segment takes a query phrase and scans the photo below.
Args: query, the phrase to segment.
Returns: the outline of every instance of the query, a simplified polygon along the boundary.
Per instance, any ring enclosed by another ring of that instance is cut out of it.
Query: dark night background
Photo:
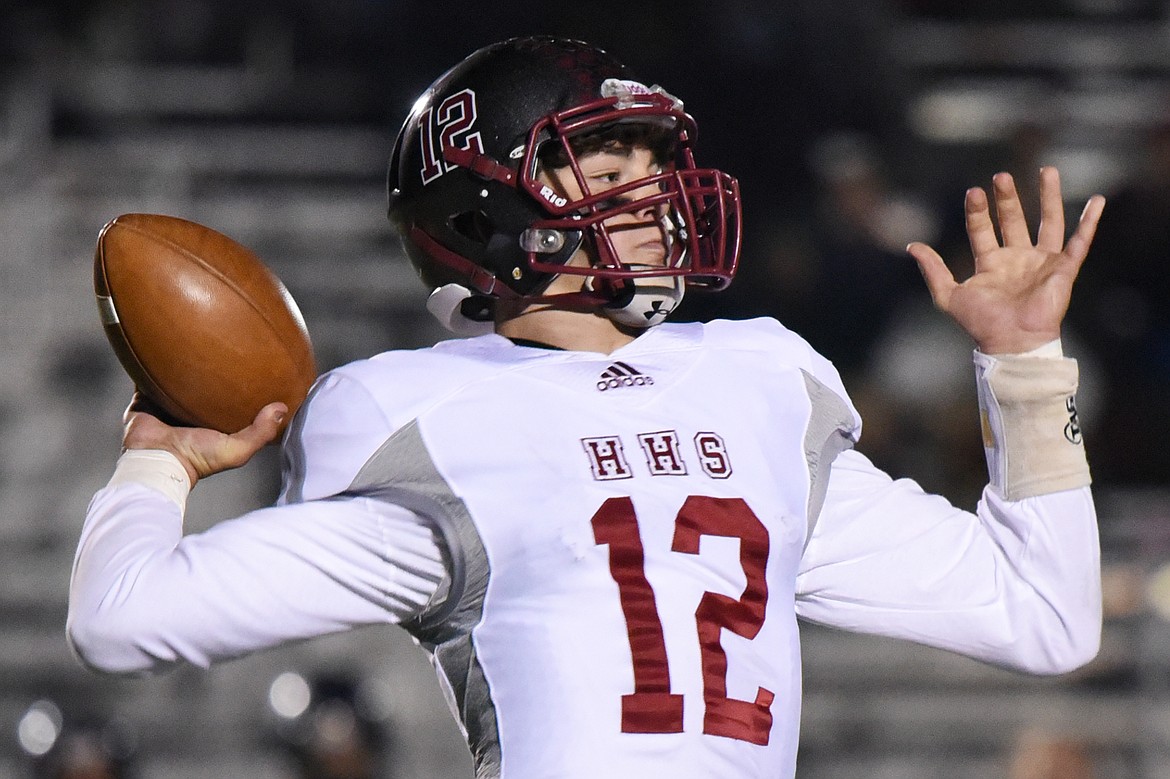
[[[1033,205],[1039,165],[1060,165],[1070,222],[1094,191],[1110,199],[1066,324],[1065,349],[1082,362],[1081,411],[1099,502],[1105,559],[1106,633],[1099,660],[1071,677],[1027,679],[921,647],[809,628],[804,632],[806,684],[800,779],[864,777],[1170,778],[1170,511],[1167,389],[1170,369],[1170,6],[1149,0],[734,2],[727,0],[620,3],[149,0],[0,3],[0,504],[0,777],[468,777],[469,763],[422,652],[393,631],[362,631],[227,664],[142,680],[106,679],[81,669],[63,641],[69,567],[87,500],[107,480],[118,450],[120,414],[131,390],[100,333],[90,279],[94,238],[106,220],[129,211],[168,213],[205,223],[251,246],[279,273],[300,303],[324,368],[385,349],[424,346],[446,336],[423,311],[424,294],[385,223],[384,171],[392,139],[414,98],[434,77],[480,46],[512,35],[556,34],[589,40],[682,99],[699,124],[698,161],[738,176],[746,205],[741,277],[722,296],[690,295],[679,318],[777,316],[835,361],[867,423],[861,448],[880,465],[972,508],[985,481],[968,340],[934,310],[904,246],[910,239],[931,242],[961,276],[970,263],[962,230],[962,192],[1008,169]],[[201,485],[192,497],[188,525],[193,531],[272,500],[278,477],[276,451],[268,450],[246,468]]]

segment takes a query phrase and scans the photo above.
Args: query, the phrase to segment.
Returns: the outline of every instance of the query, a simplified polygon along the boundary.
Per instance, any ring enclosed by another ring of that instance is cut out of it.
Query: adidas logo
[[[615,362],[600,374],[596,387],[600,392],[623,387],[646,386],[653,385],[654,381],[652,377],[643,373],[623,362]]]

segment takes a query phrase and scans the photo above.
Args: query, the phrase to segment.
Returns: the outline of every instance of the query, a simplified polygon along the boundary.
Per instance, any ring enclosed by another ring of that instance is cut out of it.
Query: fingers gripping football
[[[137,394],[124,414],[123,449],[154,449],[168,451],[177,458],[187,472],[190,486],[194,486],[200,478],[244,465],[263,447],[277,438],[281,431],[289,408],[282,402],[269,403],[260,409],[251,424],[232,434],[222,433],[211,429],[173,426],[163,421],[149,410],[151,405]]]

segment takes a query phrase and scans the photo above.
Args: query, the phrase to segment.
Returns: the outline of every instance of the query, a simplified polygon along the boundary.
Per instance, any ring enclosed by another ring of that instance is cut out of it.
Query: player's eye
[[[590,180],[595,182],[609,184],[616,184],[620,182],[621,176],[619,172],[615,171],[602,172],[594,173],[589,176]]]

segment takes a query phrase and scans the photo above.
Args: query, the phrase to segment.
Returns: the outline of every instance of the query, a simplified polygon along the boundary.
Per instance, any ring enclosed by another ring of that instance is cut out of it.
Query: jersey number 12
[[[742,499],[689,496],[676,516],[672,551],[698,555],[701,535],[739,538],[740,561],[748,583],[740,599],[706,591],[695,612],[704,686],[704,733],[767,745],[772,724],[770,708],[775,694],[759,687],[754,702],[727,697],[727,656],[719,640],[723,628],[750,640],[759,633],[765,618],[767,598],[766,566],[769,549],[768,530]],[[663,630],[652,588],[644,573],[644,553],[633,503],[629,497],[607,498],[592,518],[595,542],[609,546],[609,568],[618,588],[630,645],[634,679],[634,693],[622,696],[622,731],[630,733],[674,733],[683,731],[683,695],[670,693],[670,674]]]

